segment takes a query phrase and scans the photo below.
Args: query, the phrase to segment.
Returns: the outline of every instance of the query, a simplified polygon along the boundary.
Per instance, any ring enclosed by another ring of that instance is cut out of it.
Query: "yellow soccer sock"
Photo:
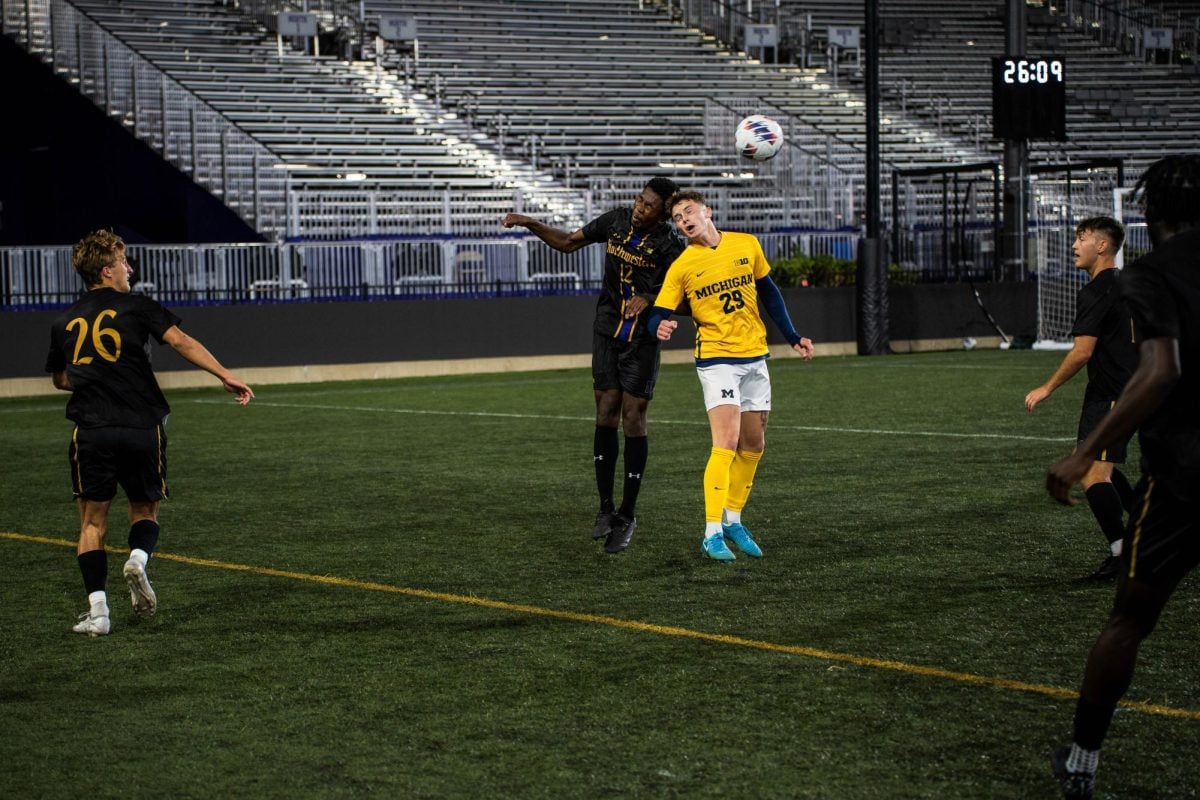
[[[728,492],[724,507],[730,511],[740,513],[746,505],[753,483],[756,471],[763,454],[761,451],[750,451],[738,449],[730,467],[730,475]]]
[[[713,447],[705,469],[704,476],[705,516],[707,522],[721,522],[722,511],[726,504],[730,483],[730,471],[735,455],[734,451],[728,449]]]

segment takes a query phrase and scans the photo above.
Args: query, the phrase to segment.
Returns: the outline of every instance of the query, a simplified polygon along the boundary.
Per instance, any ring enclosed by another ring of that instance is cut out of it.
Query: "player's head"
[[[1155,162],[1148,167],[1137,183],[1134,192],[1134,200],[1142,205],[1147,223],[1151,226],[1153,235],[1155,227],[1164,227],[1173,232],[1200,224],[1200,155],[1176,155],[1166,157]]]
[[[121,238],[110,231],[98,230],[87,235],[74,246],[72,253],[72,264],[77,273],[81,276],[88,287],[95,287],[110,279],[115,284],[115,288],[128,292],[129,286],[130,269],[125,259],[125,244]]]
[[[1124,242],[1125,234],[1123,226],[1114,218],[1106,216],[1098,216],[1081,220],[1075,228],[1076,237],[1072,248],[1075,256],[1075,266],[1091,271],[1098,263],[1105,266],[1111,266],[1117,253]]]
[[[698,192],[689,190],[676,192],[668,201],[668,206],[670,217],[679,231],[690,240],[699,239],[711,224],[712,210],[707,204],[703,196]]]
[[[666,205],[668,198],[678,191],[678,186],[668,178],[659,176],[652,179],[648,182],[635,200],[633,212],[633,225],[635,229],[643,229],[655,226],[665,221],[668,217]]]

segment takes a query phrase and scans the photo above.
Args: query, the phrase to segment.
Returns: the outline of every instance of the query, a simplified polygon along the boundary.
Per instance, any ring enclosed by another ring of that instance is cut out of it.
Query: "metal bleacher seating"
[[[306,54],[290,43],[279,52],[273,33],[237,3],[206,0],[73,0],[72,5],[267,150],[286,177],[287,226],[272,235],[332,237],[380,233],[491,233],[503,212],[520,207],[569,227],[597,207],[625,201],[647,176],[666,173],[689,185],[761,195],[791,193],[785,204],[802,212],[777,223],[855,224],[854,210],[836,216],[805,215],[820,191],[832,194],[844,184],[859,192],[864,164],[864,100],[857,66],[765,64],[678,19],[674,4],[646,0],[367,0],[363,5],[369,35],[381,13],[412,15],[418,21],[420,57],[392,45],[364,61]],[[881,70],[885,89],[881,149],[886,169],[997,159],[1001,145],[990,138],[990,56],[1003,52],[1003,24],[995,0],[884,0]],[[1119,156],[1134,168],[1181,144],[1179,131],[1195,129],[1200,113],[1195,83],[1176,67],[1139,64],[1054,15],[1039,15],[1030,27],[1030,49],[1064,55],[1069,66],[1068,143],[1033,143],[1033,156],[1041,161]],[[810,158],[803,169],[784,158],[767,165],[750,164],[732,153],[732,120],[757,110],[779,115]],[[779,13],[791,32],[802,17],[808,34],[861,21],[861,8],[833,0],[782,0]],[[820,175],[811,164],[836,161],[836,171]]]
[[[1031,142],[1031,158],[1042,163],[1121,158],[1133,175],[1156,157],[1191,146],[1184,132],[1200,125],[1200,94],[1179,65],[1150,64],[1140,51],[1121,46],[1115,37],[1098,34],[1103,21],[1083,21],[1059,3],[1052,9],[1028,8],[1026,53],[1061,56],[1067,64],[1067,142]],[[882,0],[881,80],[887,107],[899,104],[932,121],[948,137],[971,143],[981,158],[999,159],[1002,144],[991,139],[991,88],[990,57],[1005,53],[1003,5],[992,0]],[[846,5],[832,0],[783,0],[780,13],[786,20],[803,13],[818,35],[830,24],[846,25]],[[1195,3],[1147,1],[1145,25],[1175,21],[1194,28],[1199,11]],[[853,24],[862,25],[861,13]]]

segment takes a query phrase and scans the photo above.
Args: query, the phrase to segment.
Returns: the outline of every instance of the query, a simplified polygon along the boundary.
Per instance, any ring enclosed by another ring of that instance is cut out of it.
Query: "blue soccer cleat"
[[[705,538],[702,543],[702,550],[704,554],[713,559],[724,562],[731,562],[736,560],[736,557],[726,544],[722,535],[714,535]]]
[[[723,524],[724,535],[730,538],[741,552],[753,558],[761,558],[764,554],[753,538],[749,530],[739,523]]]

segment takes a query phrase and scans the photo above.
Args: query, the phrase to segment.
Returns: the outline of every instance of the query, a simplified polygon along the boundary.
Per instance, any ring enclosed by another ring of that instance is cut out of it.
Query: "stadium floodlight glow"
[[[658,162],[658,167],[666,169],[686,169],[695,168],[696,164],[692,163],[682,162],[677,163],[673,162]]]
[[[295,170],[312,169],[313,165],[301,163],[278,162],[272,165],[273,169]]]
[[[344,178],[347,181],[362,181],[366,180],[367,176],[365,173],[359,172],[353,172],[345,174]]]

